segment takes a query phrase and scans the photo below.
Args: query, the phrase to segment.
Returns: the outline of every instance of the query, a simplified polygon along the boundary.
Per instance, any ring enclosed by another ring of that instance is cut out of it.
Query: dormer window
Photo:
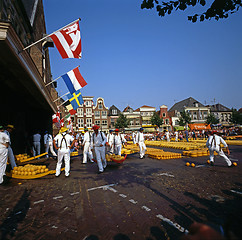
[[[198,102],[194,102],[194,106],[197,107],[198,107]]]

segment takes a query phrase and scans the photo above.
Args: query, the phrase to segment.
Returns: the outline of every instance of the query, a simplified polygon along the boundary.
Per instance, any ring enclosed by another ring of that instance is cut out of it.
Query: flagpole
[[[67,100],[63,102],[63,103],[58,106],[59,108],[61,106],[69,100],[68,98]]]
[[[58,77],[52,81],[46,84],[45,87],[46,87],[52,83],[56,81],[64,75],[62,75]],[[79,68],[81,66],[79,65],[75,68]],[[72,68],[72,70],[73,70],[73,69]],[[70,71],[71,71],[71,70],[70,69]]]
[[[61,98],[67,95],[68,94],[70,93],[68,91],[67,93],[58,98],[53,101],[54,102],[55,102]]]
[[[60,75],[59,77],[55,79],[44,86],[46,87],[52,83],[56,81],[60,78],[62,77]]]
[[[78,21],[78,20],[81,21],[81,18],[78,18],[78,19],[61,28],[50,34],[46,36],[41,39],[40,39],[37,41],[22,49],[22,51],[23,51],[29,48],[38,43],[42,41],[51,35],[59,31],[60,31],[65,28],[74,23]]]

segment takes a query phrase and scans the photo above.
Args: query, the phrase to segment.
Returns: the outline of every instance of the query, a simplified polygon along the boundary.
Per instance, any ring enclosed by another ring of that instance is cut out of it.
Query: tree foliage
[[[152,117],[151,120],[152,125],[157,125],[155,126],[160,127],[163,123],[163,118],[159,118],[161,117],[158,115],[159,114],[155,112]]]
[[[214,19],[218,20],[220,19],[227,18],[229,15],[234,13],[238,11],[242,5],[242,0],[214,0],[211,5],[205,12],[191,16],[188,16],[188,20],[193,22],[193,23],[199,20],[201,21]],[[141,7],[142,9],[146,8],[147,9],[153,9],[155,6],[159,16],[163,17],[167,14],[171,14],[173,11],[180,10],[184,11],[185,10],[189,7],[194,7],[197,5],[205,6],[207,4],[207,0],[175,0],[171,1],[151,0],[143,0]]]
[[[119,117],[116,122],[115,125],[116,128],[123,129],[126,127],[128,127],[130,121],[128,121],[130,120],[125,117],[127,116],[124,116],[121,112],[119,116]]]
[[[180,126],[185,126],[185,125],[190,123],[191,122],[191,118],[189,114],[190,113],[188,113],[184,111],[180,113],[181,115],[178,121]]]
[[[206,120],[206,124],[215,124],[219,123],[219,120],[214,116],[215,115],[211,113],[207,116]]]
[[[232,111],[231,122],[237,124],[242,124],[242,113],[236,110],[237,109],[232,109]]]

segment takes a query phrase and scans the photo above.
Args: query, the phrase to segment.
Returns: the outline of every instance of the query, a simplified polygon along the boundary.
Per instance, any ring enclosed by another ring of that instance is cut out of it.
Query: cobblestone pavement
[[[222,225],[225,231],[235,235],[238,239],[242,239],[241,219],[242,213],[242,179],[241,175],[242,161],[242,147],[231,146],[231,158],[238,163],[237,167],[228,168],[222,158],[216,157],[215,166],[209,166],[206,162],[209,157],[187,158],[164,160],[158,160],[149,158],[139,159],[137,154],[130,155],[123,164],[110,163],[103,174],[97,174],[97,165],[93,163],[81,164],[82,156],[72,158],[70,177],[66,178],[63,172],[58,178],[53,175],[48,175],[38,179],[29,180],[9,179],[7,183],[0,187],[0,208],[1,212],[0,221],[0,239],[60,239],[137,240],[179,239],[193,221],[203,222],[211,225],[216,228]],[[40,161],[50,169],[55,169],[56,160],[50,159]],[[195,168],[184,166],[187,161],[196,163]],[[180,151],[168,149],[166,151]]]

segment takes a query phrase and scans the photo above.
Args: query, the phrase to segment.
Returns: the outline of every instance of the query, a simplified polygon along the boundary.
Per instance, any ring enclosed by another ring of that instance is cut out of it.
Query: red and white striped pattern
[[[50,36],[62,57],[63,58],[81,58],[82,51],[81,44],[81,37],[80,33],[79,20],[76,21],[76,22],[61,30],[56,32],[51,35]]]

